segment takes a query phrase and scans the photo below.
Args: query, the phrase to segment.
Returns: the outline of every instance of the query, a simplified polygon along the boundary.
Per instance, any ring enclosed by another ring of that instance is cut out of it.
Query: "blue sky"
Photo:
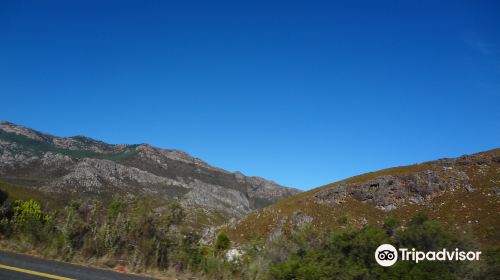
[[[149,143],[164,148],[177,148],[225,169],[268,178],[285,185],[308,189],[364,172],[445,157],[450,157],[500,147],[500,7],[497,1],[121,1],[8,1],[0,2],[0,118],[58,135],[67,136],[82,134],[111,143]]]

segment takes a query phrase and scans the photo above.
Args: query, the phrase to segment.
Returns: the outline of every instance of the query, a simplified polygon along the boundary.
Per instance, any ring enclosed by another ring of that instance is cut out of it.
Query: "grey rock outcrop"
[[[67,137],[58,137],[6,122],[0,122],[0,179],[24,183],[30,181],[29,185],[44,192],[79,195],[123,194],[135,196],[150,195],[160,198],[180,200],[182,204],[226,213],[230,216],[239,217],[257,208],[266,206],[280,199],[294,194],[298,191],[259,177],[248,177],[239,172],[233,173],[211,165],[182,151],[156,148],[146,144],[132,145],[119,145],[109,144],[83,136]]]
[[[320,191],[314,195],[314,199],[319,203],[333,206],[344,202],[349,197],[356,200],[374,205],[376,207],[386,211],[390,211],[406,204],[423,204],[430,199],[440,195],[446,191],[454,191],[461,188],[470,192],[473,191],[468,177],[464,172],[451,169],[439,170],[441,171],[427,170],[420,172],[411,173],[407,175],[395,176],[390,175],[380,176],[361,184],[342,184]]]

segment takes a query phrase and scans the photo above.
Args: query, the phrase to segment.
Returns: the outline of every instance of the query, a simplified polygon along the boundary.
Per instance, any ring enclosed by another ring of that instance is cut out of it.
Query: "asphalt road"
[[[120,273],[112,271],[86,267],[77,265],[54,261],[46,260],[29,256],[0,251],[0,280],[25,280],[55,279],[62,280],[77,279],[102,280],[106,279],[117,280],[151,280],[152,278]]]

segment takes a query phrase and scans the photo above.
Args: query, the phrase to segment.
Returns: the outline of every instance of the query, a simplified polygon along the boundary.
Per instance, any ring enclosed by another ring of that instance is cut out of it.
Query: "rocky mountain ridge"
[[[498,218],[500,214],[500,148],[488,151],[454,158],[446,158],[413,165],[391,168],[359,175],[298,194],[252,213],[226,228],[232,239],[241,240],[257,235],[265,236],[271,239],[278,235],[285,234],[305,224],[312,224],[314,230],[326,231],[361,227],[368,224],[381,226],[388,219],[407,221],[417,212],[424,212],[431,218],[441,222],[460,234],[471,234],[483,243],[500,244],[500,224]]]
[[[117,194],[136,196],[151,196],[169,199],[178,199],[182,204],[220,212],[230,217],[240,217],[255,209],[269,205],[283,198],[296,194],[297,190],[281,186],[274,182],[262,178],[246,176],[239,172],[233,173],[211,165],[182,151],[162,149],[145,144],[128,145],[118,144],[110,144],[83,136],[65,137],[58,137],[5,121],[0,121],[0,179],[11,182],[28,186],[46,193],[98,196]]]

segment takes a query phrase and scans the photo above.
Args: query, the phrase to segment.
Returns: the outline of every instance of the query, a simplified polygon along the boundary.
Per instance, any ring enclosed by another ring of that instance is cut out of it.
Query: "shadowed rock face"
[[[239,172],[233,173],[212,166],[179,150],[169,150],[156,148],[146,144],[136,145],[112,145],[83,136],[69,137],[57,137],[7,122],[0,122],[0,179],[16,182],[29,182],[31,186],[44,192],[95,195],[120,193],[133,196],[148,195],[159,197],[179,199],[183,204],[221,211],[236,217],[243,215],[254,209],[268,205],[282,198],[295,194],[297,190],[284,187],[259,177],[247,177]]]
[[[378,208],[388,211],[407,204],[423,204],[431,198],[438,196],[447,191],[453,191],[462,187],[471,193],[473,190],[468,177],[464,172],[445,167],[438,171],[430,170],[422,171],[400,176],[387,175],[377,177],[362,184],[353,184],[339,185],[320,191],[314,195],[314,199],[319,203],[333,206],[337,204],[342,203],[349,197],[359,201],[369,203]]]

